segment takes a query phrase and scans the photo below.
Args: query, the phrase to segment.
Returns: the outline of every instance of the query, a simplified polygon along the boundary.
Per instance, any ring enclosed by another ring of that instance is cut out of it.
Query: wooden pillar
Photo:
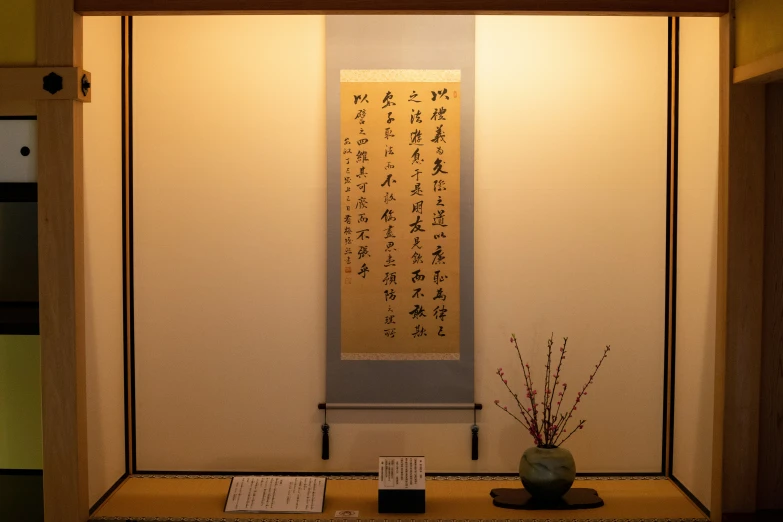
[[[763,262],[764,244],[765,98],[763,85],[732,84],[732,70],[734,63],[734,11],[721,18],[721,62],[718,260],[715,405],[715,423],[712,508],[713,520],[720,520],[723,513],[748,513],[756,511],[759,419],[759,384],[761,365],[762,326]]]
[[[783,84],[771,83],[766,85],[766,146],[764,278],[764,320],[759,433],[758,510],[783,510],[783,502],[783,424],[783,350]]]
[[[38,129],[38,201],[40,329],[41,333],[44,508],[45,522],[82,522],[88,519],[85,371],[84,308],[82,102],[70,100],[37,101]],[[36,60],[38,66],[82,66],[82,37],[81,16],[73,13],[73,0],[36,0]]]

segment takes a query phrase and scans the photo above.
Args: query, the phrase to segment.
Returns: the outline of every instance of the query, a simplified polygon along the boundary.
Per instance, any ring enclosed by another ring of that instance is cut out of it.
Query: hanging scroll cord
[[[324,404],[324,422],[322,426],[322,460],[329,460],[329,426],[327,422],[327,409]]]
[[[478,408],[474,408],[473,412],[474,414],[474,422],[471,428],[472,436],[472,460],[478,460],[478,436],[479,428],[476,422],[476,412]]]

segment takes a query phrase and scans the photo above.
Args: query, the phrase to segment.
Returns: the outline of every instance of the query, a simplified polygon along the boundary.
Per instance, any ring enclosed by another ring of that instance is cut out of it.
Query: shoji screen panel
[[[574,454],[579,471],[612,472],[630,471],[661,472],[663,385],[665,248],[666,230],[667,20],[663,18],[573,17],[480,17],[477,28],[476,179],[476,378],[481,401],[490,404],[495,397],[507,400],[492,370],[502,365],[518,390],[523,379],[507,337],[513,331],[525,346],[537,350],[534,368],[542,382],[546,340],[553,331],[558,345],[564,335],[569,337],[564,376],[571,391],[584,384],[607,343],[613,348],[578,410],[578,418],[588,419],[585,428],[566,444]],[[520,427],[491,409],[486,415],[494,422],[492,436],[503,443],[491,452],[513,454],[513,446],[527,443]]]

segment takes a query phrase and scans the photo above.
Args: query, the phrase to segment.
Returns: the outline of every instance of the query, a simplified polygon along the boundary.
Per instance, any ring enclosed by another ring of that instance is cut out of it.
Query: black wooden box
[[[378,489],[378,509],[379,513],[425,513],[425,489],[408,490]]]

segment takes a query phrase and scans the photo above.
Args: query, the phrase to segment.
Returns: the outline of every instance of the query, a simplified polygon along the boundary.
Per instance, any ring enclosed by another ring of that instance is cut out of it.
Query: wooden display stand
[[[538,501],[523,488],[498,488],[491,490],[490,494],[493,498],[493,504],[499,507],[511,509],[534,510],[569,510],[592,509],[601,507],[605,504],[594,488],[573,487],[561,498],[554,501]]]

